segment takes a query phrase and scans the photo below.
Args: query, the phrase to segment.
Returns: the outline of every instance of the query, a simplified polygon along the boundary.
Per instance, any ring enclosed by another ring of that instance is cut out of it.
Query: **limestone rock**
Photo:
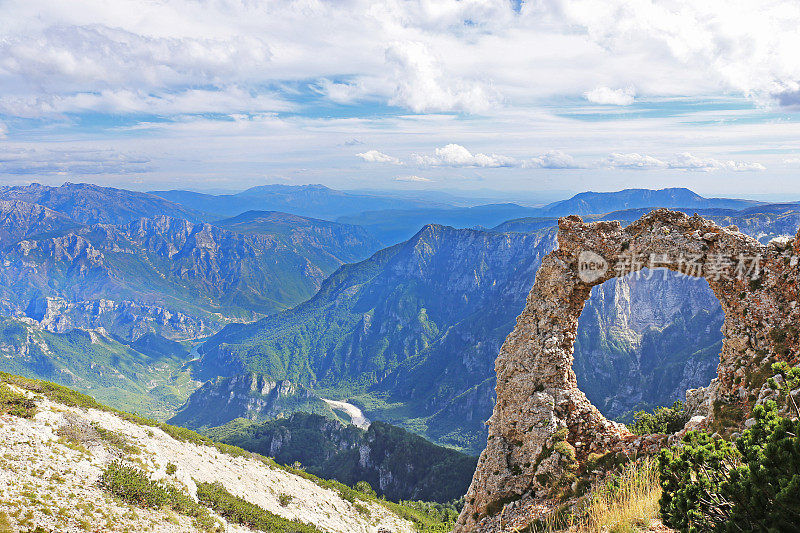
[[[742,428],[760,393],[768,366],[781,359],[797,365],[800,312],[794,303],[798,297],[800,238],[793,241],[793,246],[766,246],[732,228],[723,228],[700,217],[663,209],[651,212],[625,228],[618,222],[584,223],[578,215],[559,219],[558,248],[543,260],[525,308],[502,347],[495,364],[497,402],[490,420],[487,446],[481,456],[455,533],[501,531],[511,522],[518,528],[552,510],[547,498],[567,495],[576,475],[592,475],[587,470],[588,459],[610,453],[631,455],[654,452],[666,443],[667,436],[634,437],[623,425],[607,420],[578,388],[572,365],[578,319],[593,286],[652,265],[706,279],[725,312],[724,337],[717,376],[707,388],[691,391],[686,402],[695,422],[726,434]]]

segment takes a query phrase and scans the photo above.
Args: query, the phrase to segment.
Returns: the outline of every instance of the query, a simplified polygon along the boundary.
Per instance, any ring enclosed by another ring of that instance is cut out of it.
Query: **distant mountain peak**
[[[757,202],[736,199],[714,198],[706,198],[687,188],[679,187],[654,190],[634,188],[611,192],[582,192],[568,199],[548,205],[543,210],[543,214],[547,216],[564,216],[572,214],[583,215],[598,215],[628,209],[656,207],[691,209],[708,208],[722,208],[743,209],[757,204]]]

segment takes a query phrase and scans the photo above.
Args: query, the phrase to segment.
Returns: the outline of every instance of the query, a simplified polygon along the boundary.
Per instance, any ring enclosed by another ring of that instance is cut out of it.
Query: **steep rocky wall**
[[[706,279],[725,312],[723,347],[717,376],[707,388],[689,392],[687,401],[693,414],[714,430],[730,432],[741,426],[760,396],[772,362],[782,360],[797,364],[800,309],[797,304],[800,239],[782,239],[765,246],[731,226],[724,229],[701,217],[665,210],[656,210],[624,228],[619,222],[584,223],[577,215],[559,219],[558,248],[543,260],[524,310],[501,349],[495,365],[497,376],[497,403],[490,419],[487,446],[482,454],[455,532],[498,531],[510,522],[523,525],[552,509],[551,498],[568,496],[579,491],[578,477],[591,477],[596,459],[610,452],[635,453],[652,452],[662,445],[667,436],[634,437],[621,425],[604,418],[578,388],[573,368],[573,348],[579,317],[593,286],[647,267],[660,267]]]

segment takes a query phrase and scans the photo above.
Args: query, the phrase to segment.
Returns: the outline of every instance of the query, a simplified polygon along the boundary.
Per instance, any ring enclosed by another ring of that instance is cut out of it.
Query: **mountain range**
[[[83,183],[67,183],[59,187],[46,186],[36,183],[25,186],[8,186],[0,187],[0,198],[11,201],[16,200],[45,207],[80,224],[125,224],[144,217],[167,216],[197,222],[204,218],[203,214],[178,204],[163,199],[156,195]]]
[[[493,361],[523,306],[542,258],[556,245],[554,228],[525,233],[503,233],[429,225],[406,243],[386,249],[364,262],[345,266],[328,278],[315,297],[297,307],[252,323],[230,325],[200,346],[194,374],[202,379],[245,372],[257,372],[297,382],[335,397],[345,397],[365,410],[370,418],[386,420],[418,432],[442,444],[477,452],[485,439],[483,424],[493,408]],[[590,399],[610,416],[623,417],[640,408],[650,408],[679,398],[687,388],[704,385],[714,376],[723,320],[718,303],[705,282],[656,273],[647,277],[614,280],[594,290],[581,319],[575,357],[578,377]]]
[[[394,423],[442,444],[476,453],[485,441],[484,424],[494,401],[493,360],[524,303],[540,261],[555,245],[556,216],[578,210],[591,219],[633,220],[654,206],[680,207],[738,227],[763,241],[795,232],[800,219],[799,204],[760,204],[746,200],[706,199],[684,189],[584,194],[543,207],[502,204],[478,206],[446,205],[446,199],[403,198],[340,192],[318,186],[268,186],[233,195],[208,195],[181,191],[142,193],[67,183],[60,188],[37,185],[0,188],[0,255],[5,267],[0,275],[0,314],[5,320],[0,340],[7,367],[25,375],[40,375],[90,392],[113,404],[157,417],[177,416],[185,425],[208,427],[242,417],[258,422],[303,409],[338,418],[321,399],[349,400],[373,419]],[[617,279],[595,289],[581,319],[575,366],[582,389],[607,415],[624,419],[634,410],[672,402],[687,388],[706,384],[714,374],[722,316],[706,284],[657,275],[650,279]],[[252,383],[280,383],[289,395],[252,394]],[[208,420],[196,415],[212,411],[225,390],[236,391]],[[296,391],[307,397],[296,403]],[[439,219],[457,227],[434,224]]]
[[[309,217],[333,220],[341,216],[354,215],[366,210],[404,209],[448,205],[439,201],[431,201],[414,198],[396,198],[367,193],[350,193],[331,189],[322,185],[304,185],[300,186],[278,185],[265,185],[251,188],[235,194],[209,194],[182,190],[152,191],[151,195],[156,196],[187,209],[210,214],[219,218],[231,217],[251,210],[284,212]]]

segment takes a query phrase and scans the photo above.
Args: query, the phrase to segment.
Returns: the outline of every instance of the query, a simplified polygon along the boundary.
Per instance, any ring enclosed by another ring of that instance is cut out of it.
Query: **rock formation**
[[[259,373],[247,373],[229,377],[219,377],[207,382],[193,393],[174,417],[170,419],[170,423],[193,429],[218,426],[237,418],[243,418],[251,420],[266,420],[297,411],[333,415],[332,411],[322,399],[309,389],[288,380],[276,380],[267,375]]]
[[[524,310],[501,349],[495,365],[497,401],[489,426],[487,446],[482,454],[455,532],[500,531],[510,523],[524,525],[552,510],[551,499],[578,494],[583,481],[598,472],[597,460],[611,453],[655,452],[667,436],[635,437],[622,425],[605,419],[578,388],[573,367],[573,348],[579,317],[593,285],[647,268],[665,268],[695,277],[705,277],[725,312],[723,347],[716,377],[707,388],[688,392],[687,402],[692,415],[704,417],[703,425],[727,434],[742,426],[754,404],[765,396],[761,392],[774,361],[798,362],[798,331],[800,311],[798,304],[800,237],[777,239],[766,246],[739,232],[735,226],[721,227],[701,217],[662,209],[654,211],[624,228],[619,222],[584,223],[578,215],[559,219],[558,248],[543,260]]]

